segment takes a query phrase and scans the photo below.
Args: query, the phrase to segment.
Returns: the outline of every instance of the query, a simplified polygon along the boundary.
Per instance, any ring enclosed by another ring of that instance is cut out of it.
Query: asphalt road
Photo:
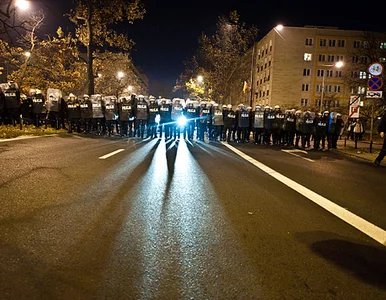
[[[286,152],[279,148],[242,144],[230,149],[225,144],[180,141],[120,139],[64,135],[60,136],[0,142],[0,299],[386,299],[386,293],[386,228],[385,165],[375,168],[369,162],[353,159],[336,152]],[[242,151],[243,158],[232,150]]]

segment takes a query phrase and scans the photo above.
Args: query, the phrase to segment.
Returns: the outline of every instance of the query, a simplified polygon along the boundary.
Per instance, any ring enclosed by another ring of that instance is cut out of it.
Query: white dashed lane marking
[[[334,215],[362,232],[386,247],[386,231],[380,228],[366,220],[352,213],[346,209],[336,204],[330,200],[322,196],[303,186],[254,159],[236,148],[226,143],[222,142],[222,144],[238,155],[269,175],[276,179],[290,188],[294,190]]]
[[[119,149],[115,151],[107,154],[100,157],[98,158],[102,160],[103,160],[108,158],[121,152],[125,150],[123,149]]]
[[[314,160],[307,158],[297,154],[295,153],[302,153],[307,154],[307,151],[301,150],[296,150],[298,149],[292,150],[288,150],[282,149],[281,151],[285,152],[292,155],[300,158],[310,162],[315,162]]]

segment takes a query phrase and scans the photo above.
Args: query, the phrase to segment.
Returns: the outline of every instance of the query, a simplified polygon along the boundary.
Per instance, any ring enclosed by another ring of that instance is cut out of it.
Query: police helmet
[[[139,95],[138,98],[140,99],[144,99],[145,98],[144,95]]]
[[[297,115],[299,115],[303,112],[301,110],[297,110],[295,113]]]
[[[248,105],[247,110],[252,110],[252,108],[253,107],[249,106]]]
[[[227,107],[228,109],[232,109],[232,105],[230,104],[228,104]]]
[[[329,112],[330,111],[324,111],[323,114],[326,115],[327,114],[328,116]]]
[[[339,113],[336,114],[337,117],[341,117],[342,115]]]
[[[36,89],[36,94],[41,94],[41,90],[40,89]]]
[[[85,98],[89,98],[89,95],[88,94],[84,94],[83,96],[84,100]]]
[[[280,106],[279,105],[275,105],[274,108],[276,109],[280,109]]]

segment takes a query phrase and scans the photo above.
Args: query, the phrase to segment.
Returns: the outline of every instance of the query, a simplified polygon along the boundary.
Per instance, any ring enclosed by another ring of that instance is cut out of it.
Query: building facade
[[[351,94],[358,92],[353,90],[348,82],[353,70],[352,64],[362,57],[354,56],[365,43],[365,33],[361,31],[343,30],[331,27],[296,27],[278,26],[269,32],[255,44],[252,50],[254,58],[252,62],[251,53],[242,58],[245,63],[240,65],[249,66],[250,76],[241,80],[247,80],[250,86],[249,92],[250,96],[241,93],[240,79],[236,75],[241,73],[246,74],[246,70],[233,73],[230,85],[230,101],[234,104],[232,99],[239,98],[241,103],[247,98],[253,106],[259,104],[272,106],[279,105],[286,109],[295,108],[307,109],[315,111],[329,110],[346,111]],[[354,76],[368,76],[360,72]],[[366,65],[371,62],[360,61]]]

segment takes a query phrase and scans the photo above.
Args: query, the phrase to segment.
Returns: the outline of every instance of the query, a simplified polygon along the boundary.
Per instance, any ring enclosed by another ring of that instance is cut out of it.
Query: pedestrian
[[[364,131],[363,125],[360,119],[359,118],[351,124],[352,130],[353,130],[354,138],[355,143],[357,143]]]
[[[383,140],[383,145],[381,150],[377,158],[375,159],[374,164],[375,167],[378,167],[383,159],[386,155],[386,140],[385,136],[386,130],[386,114],[385,112],[381,119],[380,123],[378,127],[378,131],[380,135],[380,136]]]

